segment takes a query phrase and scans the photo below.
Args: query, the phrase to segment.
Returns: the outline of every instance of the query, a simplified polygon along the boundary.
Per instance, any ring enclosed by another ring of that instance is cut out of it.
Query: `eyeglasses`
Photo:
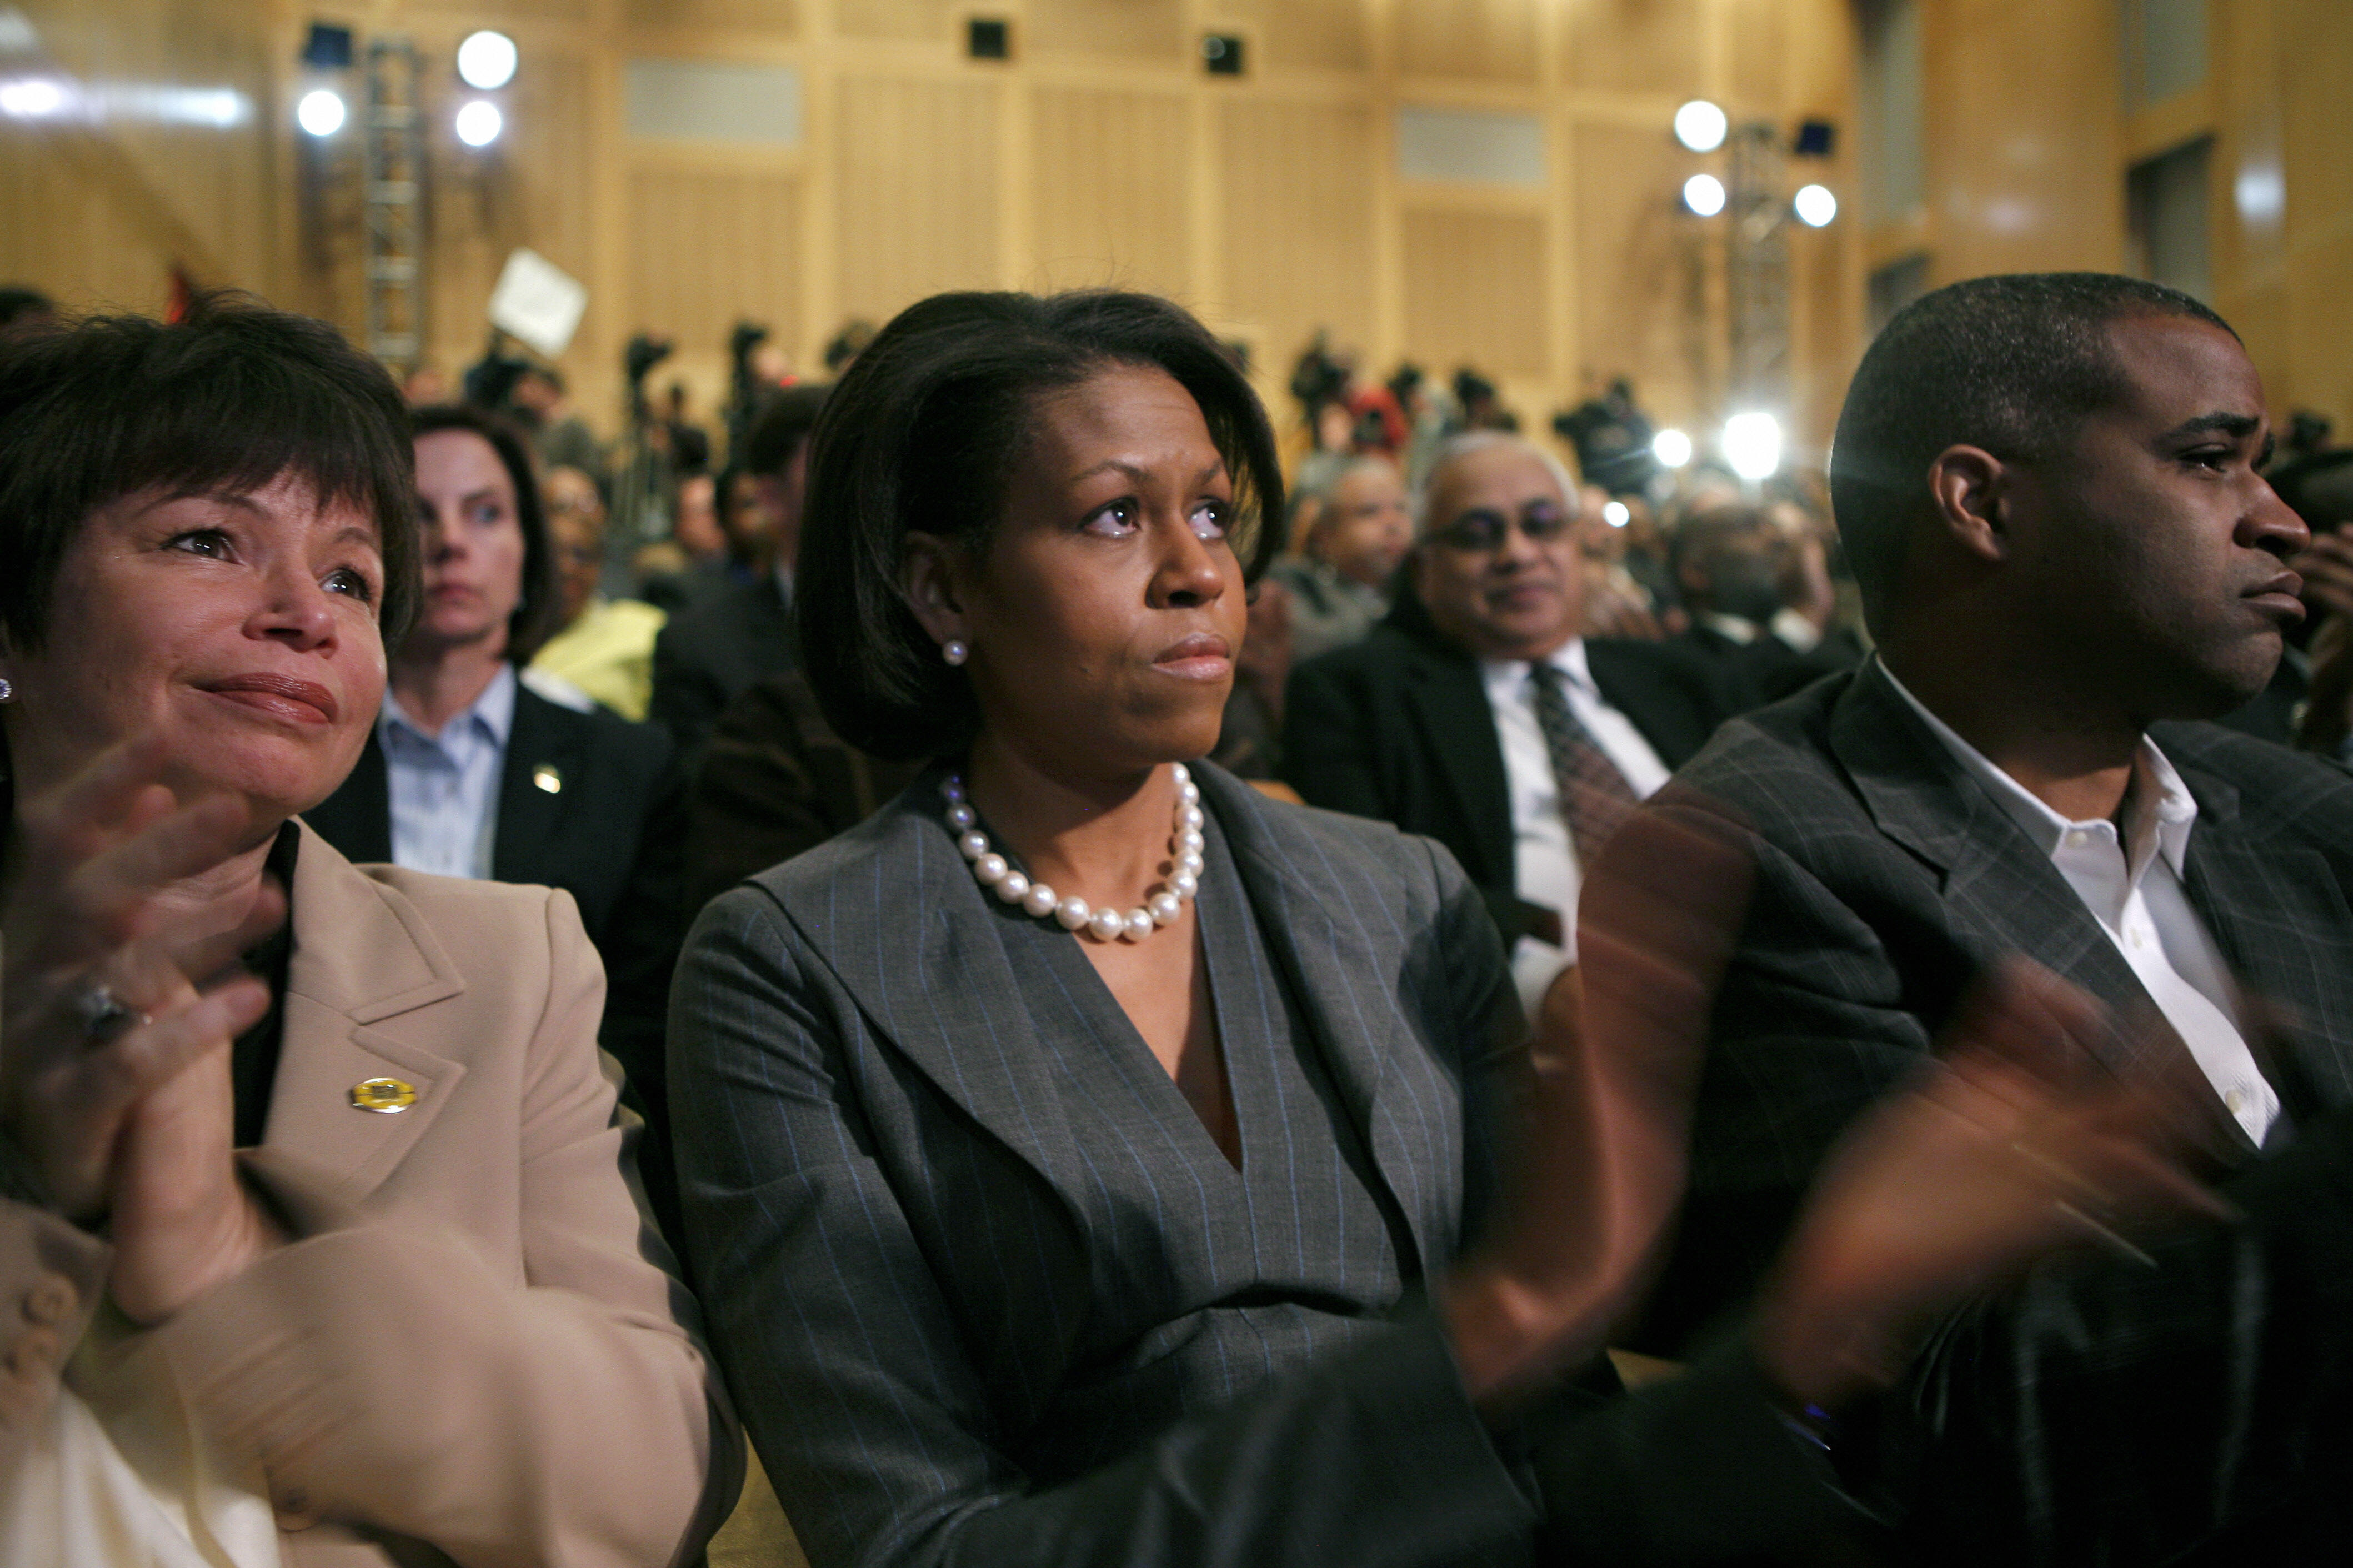
[[[1514,525],[1533,544],[1543,545],[1557,540],[1568,533],[1574,521],[1571,515],[1545,502],[1531,506],[1515,519],[1490,509],[1470,509],[1442,527],[1432,531],[1431,538],[1446,547],[1463,553],[1486,553],[1501,549]]]

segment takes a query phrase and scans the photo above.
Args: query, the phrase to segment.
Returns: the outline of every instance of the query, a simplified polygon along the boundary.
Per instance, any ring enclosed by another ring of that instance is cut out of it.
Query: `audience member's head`
[[[1381,453],[1366,451],[1325,467],[1314,489],[1303,494],[1314,496],[1317,508],[1300,540],[1303,554],[1327,564],[1341,575],[1368,587],[1386,590],[1412,542],[1411,510],[1402,478],[1393,459]]]
[[[27,333],[57,326],[58,318],[54,301],[38,290],[25,286],[0,286],[0,342],[18,333]]]
[[[723,525],[717,500],[718,479],[708,472],[689,473],[679,480],[672,531],[673,538],[687,556],[696,562],[713,559],[728,552],[730,539]]]
[[[1851,384],[1833,447],[1831,482],[1838,526],[1873,631],[1899,670],[1906,654],[2053,668],[2122,704],[2137,721],[2219,714],[2261,689],[2277,661],[2283,626],[2300,614],[2282,559],[2303,544],[2306,531],[2256,471],[2269,442],[2262,387],[2240,341],[2211,310],[2156,283],[2094,273],[1976,279],[1932,292],[1897,314],[1873,343]]]
[[[1792,541],[1781,523],[1763,506],[1738,505],[1714,509],[1685,518],[1669,542],[1669,565],[1675,584],[1684,602],[1696,612],[1731,616],[1763,626],[1784,607],[1794,564]]]
[[[574,467],[557,466],[548,469],[543,487],[550,543],[554,562],[558,608],[553,621],[556,627],[567,626],[577,617],[595,595],[602,570],[607,524],[607,511],[593,478]]]
[[[887,758],[953,753],[986,730],[1087,754],[1074,766],[1113,769],[1205,753],[1215,744],[1245,616],[1243,577],[1254,579],[1272,549],[1283,484],[1271,428],[1249,384],[1212,334],[1176,305],[1145,295],[1094,290],[1050,297],[975,293],[937,296],[902,311],[857,360],[828,402],[810,447],[807,520],[798,580],[801,657],[827,717],[851,745]],[[1198,631],[1198,647],[1174,631],[1180,622]],[[943,657],[952,640],[965,662]]]
[[[738,464],[731,464],[718,475],[713,489],[718,519],[730,559],[744,568],[757,566],[774,534],[774,523],[765,507],[758,477]]]
[[[1414,585],[1436,628],[1482,658],[1532,660],[1546,657],[1580,633],[1586,595],[1573,484],[1556,458],[1516,435],[1484,429],[1451,437],[1438,447],[1419,500],[1419,540],[1411,557]]]
[[[10,682],[0,774],[29,793],[54,786],[117,741],[144,733],[164,745],[172,782],[238,795],[269,822],[317,805],[355,761],[384,688],[384,637],[397,636],[417,606],[417,529],[404,411],[388,374],[323,323],[227,296],[201,294],[174,325],[132,316],[93,318],[0,342],[0,674]]]
[[[536,426],[556,418],[563,408],[566,395],[565,383],[560,372],[549,366],[528,365],[515,377],[509,397],[514,407]]]
[[[512,662],[524,663],[561,625],[556,565],[540,487],[529,449],[514,426],[470,405],[443,405],[414,412],[417,503],[423,528],[423,594],[420,614],[398,649],[401,659],[427,663],[460,646],[493,646]]]
[[[738,466],[752,477],[759,497],[759,556],[792,571],[798,552],[807,486],[809,439],[830,390],[824,384],[802,384],[779,389],[768,395],[746,435]]]
[[[412,408],[432,406],[450,400],[447,377],[438,369],[428,364],[420,364],[409,372],[401,384],[404,400]]]

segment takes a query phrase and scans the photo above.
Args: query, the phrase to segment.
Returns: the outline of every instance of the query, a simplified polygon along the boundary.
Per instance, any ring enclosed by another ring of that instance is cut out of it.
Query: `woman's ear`
[[[936,644],[944,645],[951,640],[968,641],[968,629],[956,581],[963,554],[952,542],[940,536],[912,531],[906,536],[902,560],[900,588],[913,616]]]

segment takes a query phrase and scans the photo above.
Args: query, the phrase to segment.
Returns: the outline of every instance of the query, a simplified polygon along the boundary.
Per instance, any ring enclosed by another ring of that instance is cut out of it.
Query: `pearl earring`
[[[963,666],[970,656],[967,645],[961,640],[950,639],[944,644],[941,650],[944,660],[950,666]]]
[[[4,703],[12,700],[15,694],[12,683],[5,677],[0,677],[0,703]]]

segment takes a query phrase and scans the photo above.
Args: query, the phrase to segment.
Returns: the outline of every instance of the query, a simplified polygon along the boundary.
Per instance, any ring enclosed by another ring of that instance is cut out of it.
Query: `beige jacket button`
[[[62,1322],[79,1303],[79,1294],[69,1280],[61,1275],[48,1274],[39,1279],[23,1298],[22,1311],[26,1321],[37,1325],[54,1325]]]

